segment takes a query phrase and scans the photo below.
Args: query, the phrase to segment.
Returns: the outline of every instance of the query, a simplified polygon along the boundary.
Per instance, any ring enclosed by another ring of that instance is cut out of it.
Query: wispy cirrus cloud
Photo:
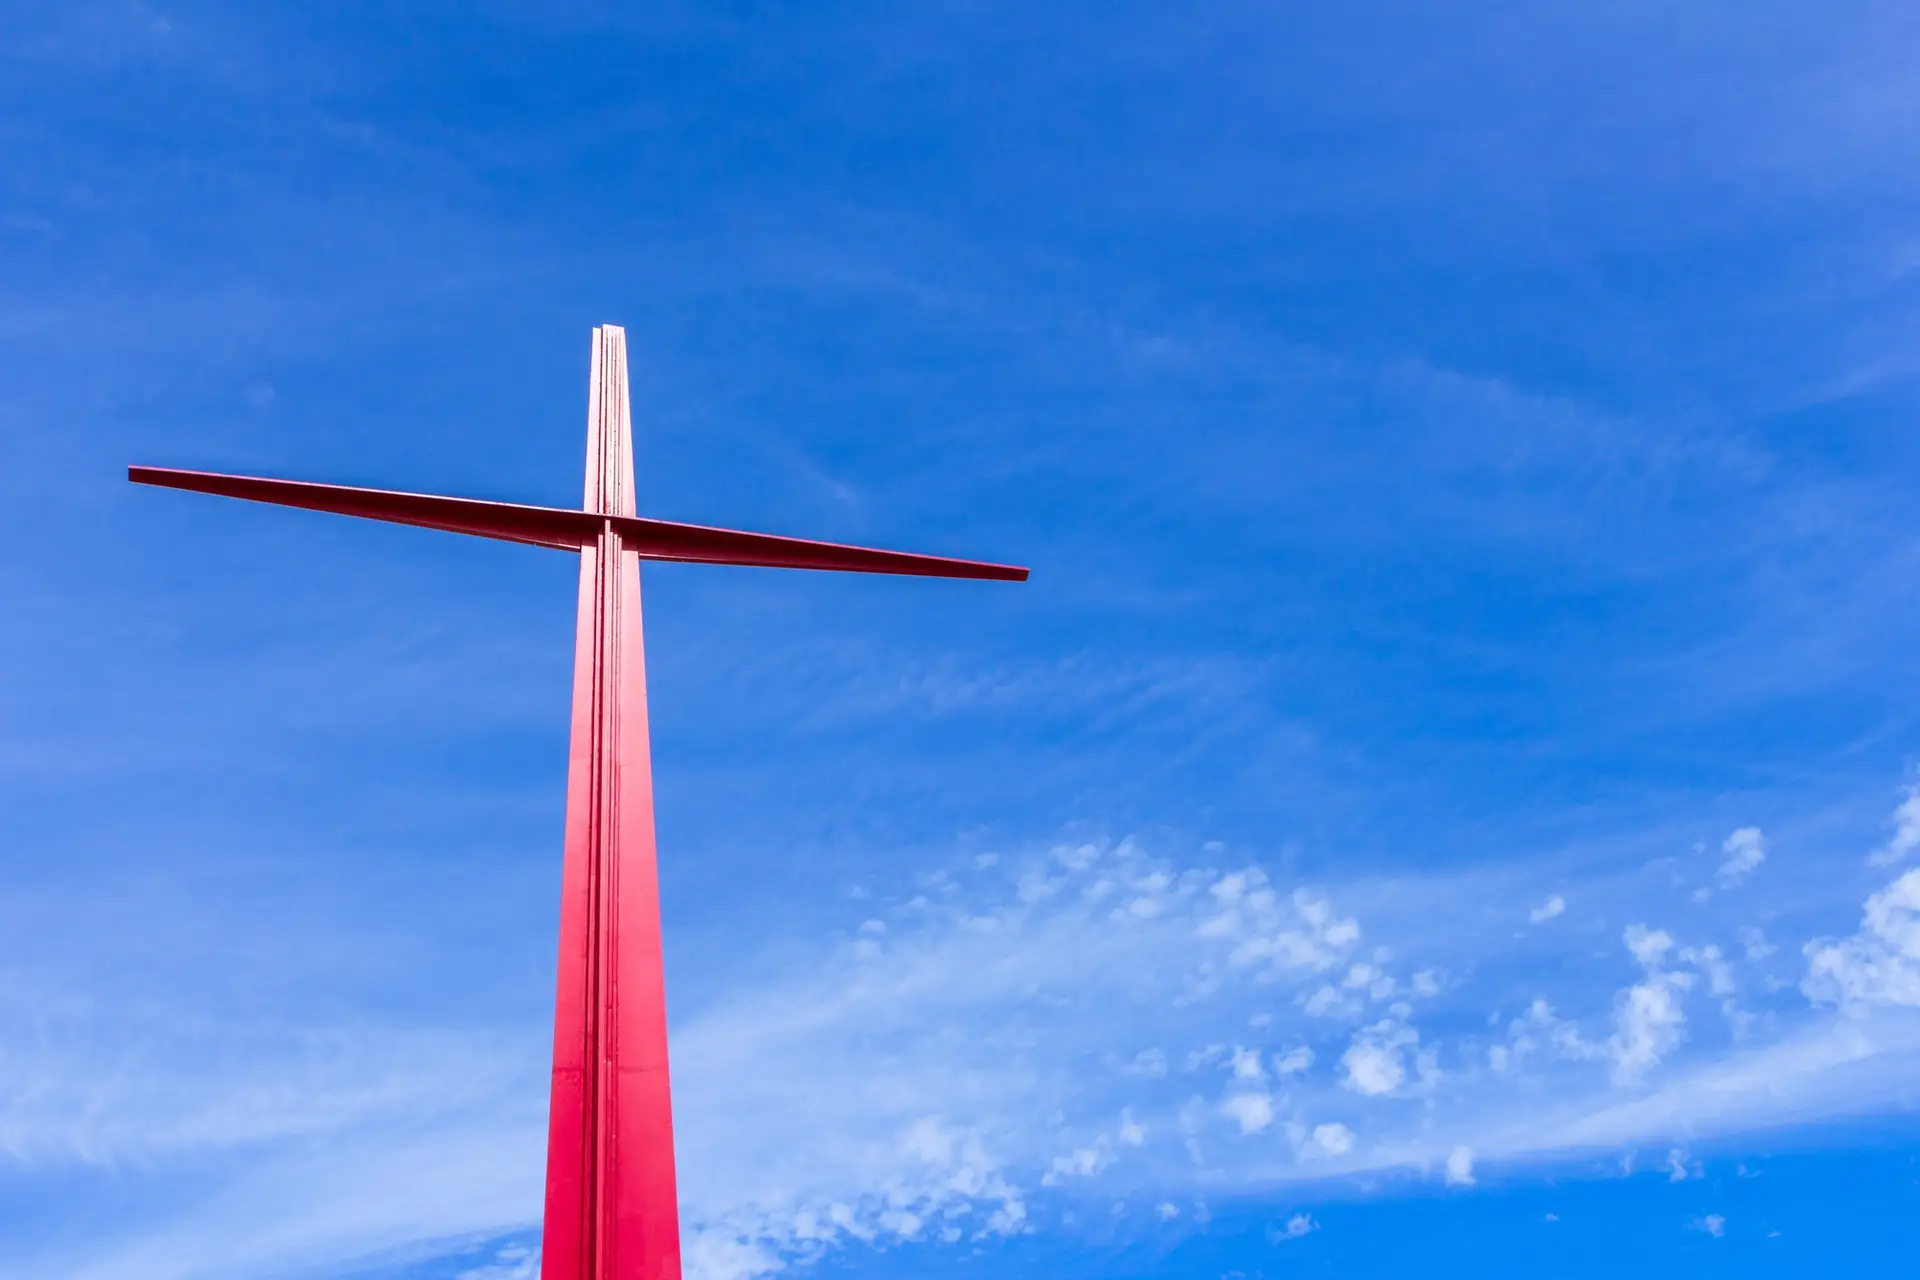
[[[1870,861],[1875,866],[1893,865],[1904,861],[1920,848],[1920,786],[1908,786],[1904,800],[1895,812],[1893,834],[1885,845],[1871,856]]]
[[[1049,1226],[1087,1195],[1126,1203],[1144,1231],[1217,1195],[1386,1174],[1467,1186],[1543,1161],[1897,1106],[1920,1054],[1913,871],[1870,895],[1856,935],[1808,942],[1805,957],[1711,939],[1698,902],[1662,868],[1629,894],[1563,863],[1326,882],[1203,850],[1094,839],[958,859],[947,868],[852,901],[835,938],[711,999],[672,1031],[688,1272],[708,1280],[759,1276],[841,1247],[991,1240]],[[85,1276],[254,1275],[527,1228],[538,1218],[545,1043],[536,1032],[276,1028],[146,1013],[103,1025],[18,984],[9,989],[0,1152],[15,1169],[141,1170],[193,1189],[180,1210],[67,1244],[50,1271]],[[1527,927],[1546,882],[1648,917],[1619,927],[1568,908],[1549,932]],[[530,1254],[480,1258],[475,1275],[516,1275],[533,1265]]]
[[[1770,1007],[1763,1032],[1734,1018],[1739,997],[1766,1004],[1773,982],[1739,952],[1635,923],[1616,934],[1612,989],[1568,979],[1505,1019],[1489,985],[1458,975],[1497,973],[1504,945],[1491,930],[1436,939],[1407,904],[1441,916],[1484,908],[1484,884],[1443,876],[1408,884],[1295,885],[1261,868],[1185,865],[1126,842],[1068,845],[991,875],[945,872],[871,917],[817,970],[707,1012],[677,1032],[687,1231],[720,1276],[752,1275],[835,1242],[959,1238],[1019,1230],[1055,1196],[1095,1191],[1152,1204],[1226,1190],[1398,1170],[1467,1185],[1485,1168],[1568,1158],[1591,1150],[1856,1113],[1896,1103],[1920,1047],[1920,1021],[1837,1017],[1806,1001]],[[1530,895],[1514,884],[1504,911],[1524,920]]]

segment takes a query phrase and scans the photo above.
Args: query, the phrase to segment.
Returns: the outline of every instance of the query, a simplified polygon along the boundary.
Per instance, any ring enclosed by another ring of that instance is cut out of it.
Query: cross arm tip
[[[576,550],[596,535],[602,519],[591,512],[300,481],[130,465],[128,471],[129,481],[283,506],[333,513],[565,550]]]

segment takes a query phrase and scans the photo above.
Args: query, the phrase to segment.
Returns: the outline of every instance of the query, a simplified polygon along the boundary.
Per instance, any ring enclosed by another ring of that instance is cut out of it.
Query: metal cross
[[[402,523],[577,552],[581,557],[569,764],[542,1262],[542,1280],[678,1280],[681,1276],[642,625],[639,562],[652,560],[1024,581],[1026,568],[651,520],[636,515],[624,330],[607,325],[594,330],[583,508],[576,510],[137,466],[128,475],[136,482]]]

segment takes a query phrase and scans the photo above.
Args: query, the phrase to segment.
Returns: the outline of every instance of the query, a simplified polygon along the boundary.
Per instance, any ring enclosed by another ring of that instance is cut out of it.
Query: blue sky
[[[1894,1273],[1920,1244],[1920,536],[1920,10],[1893,2],[1640,4],[411,6],[401,9],[18,2],[0,25],[0,1270],[39,1277],[514,1277],[535,1275],[575,565],[563,555],[129,487],[138,461],[562,504],[578,497],[590,327],[627,327],[643,509],[663,517],[1032,564],[1025,587],[656,566],[645,578],[684,1231],[691,1277],[1394,1275],[1505,1266],[1539,1276]]]

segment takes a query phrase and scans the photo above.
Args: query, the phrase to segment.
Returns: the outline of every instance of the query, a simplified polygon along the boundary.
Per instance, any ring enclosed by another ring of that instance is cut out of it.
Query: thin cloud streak
[[[1465,1184],[1595,1152],[1905,1107],[1920,1054],[1920,1010],[1900,986],[1838,1008],[1790,989],[1743,1038],[1708,1032],[1741,1001],[1767,1000],[1772,956],[1676,942],[1666,930],[1630,925],[1601,969],[1533,987],[1532,1005],[1513,1012],[1503,972],[1539,956],[1540,931],[1518,927],[1549,880],[1591,904],[1613,892],[1558,865],[1326,885],[1296,883],[1256,865],[1174,860],[1134,842],[1077,841],[1019,856],[975,857],[863,902],[827,951],[711,1000],[672,1034],[689,1273],[707,1280],[756,1276],[850,1243],[987,1240],[1026,1232],[1085,1195],[1121,1196],[1152,1220],[1158,1203],[1391,1173]],[[34,1264],[77,1277],[250,1275],[527,1226],[537,1220],[544,1114],[544,1040],[527,1034],[295,1030],[149,1015],[107,1024],[14,988],[6,1018],[37,1033],[11,1037],[0,1065],[0,1154],[19,1169],[196,1170],[194,1202],[172,1219],[134,1223]],[[1870,898],[1858,937],[1819,944],[1849,954],[1905,946],[1905,880]],[[1480,910],[1517,922],[1506,932],[1433,928]],[[1562,956],[1589,945],[1572,912],[1549,933]],[[1692,908],[1685,880],[1670,888],[1673,915]]]

